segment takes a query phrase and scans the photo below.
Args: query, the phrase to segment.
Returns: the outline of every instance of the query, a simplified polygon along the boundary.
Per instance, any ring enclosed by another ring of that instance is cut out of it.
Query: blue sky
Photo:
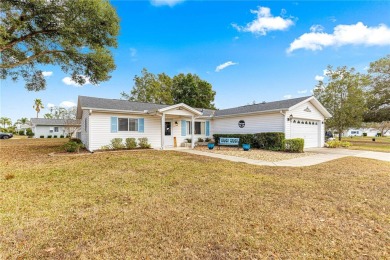
[[[56,105],[70,106],[77,102],[78,95],[83,95],[107,98],[120,98],[120,92],[124,91],[129,92],[133,85],[133,79],[144,67],[154,73],[164,72],[171,76],[181,73],[195,73],[212,84],[217,93],[215,101],[217,108],[225,108],[243,105],[253,102],[270,101],[310,95],[317,79],[321,79],[326,65],[355,67],[359,72],[364,72],[369,63],[390,53],[390,1],[312,1],[189,1],[165,0],[163,1],[111,1],[121,20],[121,27],[118,48],[113,50],[117,69],[111,73],[112,79],[97,86],[87,84],[83,86],[75,86],[59,68],[50,66],[43,67],[48,84],[47,89],[39,92],[28,92],[21,80],[15,83],[9,80],[1,80],[1,116],[11,117],[13,121],[22,117],[35,117],[35,112],[32,107],[34,98],[41,98],[45,106]],[[45,109],[40,115],[46,113],[49,109]]]

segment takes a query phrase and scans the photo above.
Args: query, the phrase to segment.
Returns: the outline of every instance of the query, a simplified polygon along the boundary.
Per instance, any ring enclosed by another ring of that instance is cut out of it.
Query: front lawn
[[[354,136],[356,137],[345,137],[341,140],[350,142],[353,145],[348,149],[361,150],[365,150],[383,152],[390,152],[390,137],[358,137]],[[375,138],[375,141],[373,141],[373,138]]]
[[[390,195],[389,191],[390,175],[390,163],[380,161],[351,157],[311,167],[296,168],[255,166],[171,151],[146,150],[133,152],[101,153],[86,156],[50,157],[48,153],[58,150],[64,139],[0,140],[1,155],[0,169],[0,259],[12,258],[33,259],[49,258],[56,259],[94,258],[105,259],[161,259],[188,258],[192,259],[271,258],[309,259],[318,258],[380,258],[385,259],[390,257]]]

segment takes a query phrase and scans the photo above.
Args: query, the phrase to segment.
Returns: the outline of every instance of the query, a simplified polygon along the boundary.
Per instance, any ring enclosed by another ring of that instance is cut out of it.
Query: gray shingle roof
[[[151,111],[167,107],[171,106],[170,105],[150,103],[141,102],[127,101],[129,100],[111,99],[99,98],[83,96],[79,96],[79,102],[82,108],[83,107],[89,108],[106,109],[130,111],[141,111],[147,110]],[[212,114],[215,110],[208,109],[194,108],[199,111],[203,111],[203,116],[208,116]]]
[[[73,125],[81,125],[81,123],[79,119],[73,120],[55,119],[37,118],[31,118],[31,123],[34,125],[45,125],[54,126]]]
[[[170,106],[170,105],[157,104],[151,103],[137,102],[133,102],[125,100],[99,98],[83,96],[79,96],[79,108],[88,108],[107,109],[114,110],[133,111],[137,111],[141,112],[145,110],[155,110],[163,108]],[[213,114],[216,116],[222,116],[238,114],[242,114],[256,112],[263,112],[267,111],[287,109],[292,106],[293,106],[310,97],[309,95],[305,97],[297,98],[285,100],[249,105],[226,109],[218,110],[195,108],[196,109],[203,112],[203,116],[209,116]]]
[[[284,110],[289,108],[309,98],[311,96],[305,96],[307,97],[303,97],[291,99],[270,102],[254,104],[255,105],[247,105],[233,108],[218,110],[215,112],[215,116],[222,116],[240,114],[250,113],[257,112],[263,112],[277,110]]]

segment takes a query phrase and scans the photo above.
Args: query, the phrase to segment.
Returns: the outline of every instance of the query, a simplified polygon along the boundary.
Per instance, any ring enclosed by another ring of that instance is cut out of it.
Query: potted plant
[[[215,144],[214,140],[210,140],[208,143],[208,149],[211,150],[214,148]]]
[[[244,151],[249,151],[250,149],[250,144],[242,144],[242,146]]]

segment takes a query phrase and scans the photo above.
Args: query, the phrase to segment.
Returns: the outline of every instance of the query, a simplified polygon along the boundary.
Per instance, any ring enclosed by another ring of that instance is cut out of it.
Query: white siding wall
[[[34,134],[34,137],[39,139],[42,134],[46,139],[48,135],[51,135],[53,137],[55,134],[59,139],[60,135],[64,135],[64,127],[62,126],[42,126],[38,125],[33,128],[35,136]],[[54,132],[54,128],[54,127],[58,127],[58,132]],[[52,128],[53,130],[53,132],[50,132],[50,128]]]
[[[191,123],[191,119],[187,117],[185,118],[181,118],[177,120],[172,120],[173,125],[173,129],[172,136],[175,137],[176,137],[177,142],[177,146],[180,147],[180,146],[185,140],[186,139],[193,137],[192,136],[187,134],[186,136],[182,136],[181,133],[181,126],[182,120],[190,121]],[[203,138],[201,139],[210,138],[211,140],[212,136],[212,127],[213,121],[209,120],[210,122],[210,135],[206,137],[206,133],[201,135],[194,135],[195,141],[196,143],[198,140],[198,138]],[[200,119],[195,119],[195,122],[205,122],[208,120]],[[175,126],[175,121],[179,122],[178,123],[178,126]],[[187,130],[186,132],[188,133],[188,129],[185,130]]]
[[[87,110],[83,110],[82,114],[81,123],[81,140],[87,149],[89,149],[89,111]],[[86,129],[85,124],[87,124],[87,128]]]
[[[290,111],[287,111],[285,117],[285,132],[286,138],[291,138],[290,133],[291,133],[290,122],[286,120],[292,114],[294,119],[308,119],[318,121],[319,132],[320,146],[322,147],[324,146],[325,138],[325,125],[323,124],[324,120],[324,116],[309,102],[307,102]],[[304,110],[308,107],[311,111],[312,112],[308,112]]]
[[[137,138],[147,137],[149,142],[153,148],[161,148],[161,118],[157,116],[139,115],[120,114],[100,113],[93,111],[89,118],[89,150],[92,151],[99,149],[105,145],[109,145],[111,140],[114,138],[122,138],[124,142],[126,138]],[[119,117],[144,118],[144,133],[134,132],[123,132],[111,133],[111,116]]]
[[[212,122],[212,134],[249,134],[265,132],[284,132],[284,116],[280,112],[276,113],[268,114],[246,115],[237,115],[233,117],[215,118]],[[245,127],[241,128],[237,125],[240,120],[245,120]]]

